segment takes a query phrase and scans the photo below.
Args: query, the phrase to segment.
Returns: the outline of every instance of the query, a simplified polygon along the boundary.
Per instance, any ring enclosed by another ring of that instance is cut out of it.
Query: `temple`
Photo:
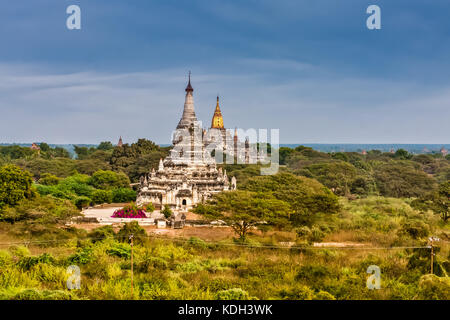
[[[236,179],[228,177],[226,171],[216,167],[215,157],[211,157],[210,152],[207,148],[207,142],[211,141],[205,138],[207,134],[214,136],[218,133],[226,138],[226,131],[223,126],[223,120],[218,99],[212,122],[211,129],[206,132],[202,127],[195,114],[193,90],[189,73],[189,79],[186,91],[183,113],[174,133],[172,141],[173,145],[169,155],[165,159],[161,159],[157,170],[154,169],[140,179],[139,191],[136,202],[140,205],[151,202],[157,209],[167,205],[176,210],[185,211],[200,203],[210,199],[213,195],[223,191],[236,190]]]

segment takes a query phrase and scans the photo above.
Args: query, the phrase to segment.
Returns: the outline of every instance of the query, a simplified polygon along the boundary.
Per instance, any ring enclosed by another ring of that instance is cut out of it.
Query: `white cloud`
[[[330,74],[318,67],[290,60],[238,60],[236,66],[244,61],[253,71],[236,74],[208,73],[199,68],[193,75],[193,82],[197,116],[208,126],[215,106],[215,97],[218,92],[221,97],[221,105],[226,127],[259,128],[279,128],[281,143],[315,143],[390,143],[443,143],[450,135],[450,108],[450,88],[426,88],[413,83],[404,83],[378,79],[343,78]],[[105,140],[117,141],[119,135],[131,142],[142,136],[162,144],[170,142],[170,135],[182,113],[186,80],[185,70],[171,69],[152,72],[116,73],[87,72],[60,74],[42,68],[30,66],[0,66],[0,142],[21,142],[44,141],[52,143],[95,143]],[[274,80],[272,73],[279,75]],[[279,79],[289,72],[289,76]],[[266,72],[269,65],[272,71]]]

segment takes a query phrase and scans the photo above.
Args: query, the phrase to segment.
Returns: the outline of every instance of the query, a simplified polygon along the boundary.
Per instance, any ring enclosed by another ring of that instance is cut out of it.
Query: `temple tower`
[[[219,104],[219,98],[217,95],[217,101],[216,106],[212,120],[211,124],[211,128],[214,129],[224,129],[223,117],[222,116]]]

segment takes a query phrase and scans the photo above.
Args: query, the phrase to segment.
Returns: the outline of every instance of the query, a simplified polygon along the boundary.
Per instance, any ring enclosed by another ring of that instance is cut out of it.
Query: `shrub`
[[[249,294],[245,291],[240,288],[233,288],[231,289],[218,291],[215,296],[216,301],[217,300],[248,300],[249,298]]]
[[[106,225],[108,226],[103,226],[95,229],[91,231],[88,235],[88,236],[91,240],[93,242],[101,241],[107,238],[111,238],[115,236],[115,234],[114,230],[111,225]]]
[[[131,249],[129,245],[128,244],[120,243],[115,242],[110,248],[106,251],[108,255],[112,256],[116,256],[120,258],[122,258],[129,259],[131,255]]]
[[[155,208],[151,202],[149,203],[144,206],[145,211],[150,213],[154,211],[155,209]]]
[[[398,231],[400,235],[404,234],[408,235],[412,238],[414,239],[418,239],[423,238],[429,235],[430,231],[428,225],[421,221],[417,221],[412,220],[414,221],[408,221],[402,224],[400,230]]]
[[[79,197],[77,197],[74,201],[75,206],[79,209],[81,209],[87,207],[91,204],[92,200],[90,198],[83,196]]]
[[[110,203],[112,202],[112,195],[110,191],[106,190],[95,190],[92,195],[92,200],[95,204]]]
[[[14,206],[20,201],[24,199],[30,199],[34,196],[35,192],[32,186],[32,175],[27,171],[23,170],[19,167],[14,165],[7,165],[0,168],[0,209],[8,205],[10,206]]]
[[[49,173],[45,173],[43,174],[42,174],[40,179],[39,180],[39,184],[50,186],[53,185],[57,185],[61,179],[54,175]]]
[[[283,299],[294,300],[312,300],[314,296],[314,291],[308,287],[303,285],[296,285],[295,287],[287,289],[284,289],[279,292],[279,296]]]
[[[43,298],[42,294],[37,290],[35,289],[26,289],[16,294],[13,298],[13,300],[42,300]]]
[[[125,188],[120,188],[116,189],[112,189],[112,202],[117,203],[121,203],[126,202],[135,201],[137,196],[135,191],[131,189]]]
[[[319,292],[315,294],[313,300],[336,300],[336,298],[331,294],[325,291],[319,291]]]
[[[133,221],[129,223],[125,223],[125,224],[119,231],[116,235],[116,237],[119,241],[124,242],[128,242],[131,235],[133,235],[135,244],[136,243],[140,243],[144,242],[147,234],[146,234],[145,230],[141,227],[139,225],[137,221]]]
[[[86,247],[79,249],[76,253],[68,257],[68,262],[71,264],[86,264],[92,261],[93,257],[92,253],[93,249],[89,247]]]
[[[167,218],[169,218],[173,213],[169,205],[165,205],[163,210],[160,212]]]
[[[429,274],[431,275],[426,275],[422,276],[419,282],[419,292],[417,298],[425,300],[450,300],[450,277],[439,277]]]
[[[122,172],[118,173],[112,171],[106,170],[100,170],[95,172],[89,180],[89,184],[98,189],[103,189],[105,190],[117,188],[128,188],[130,184],[129,178]]]

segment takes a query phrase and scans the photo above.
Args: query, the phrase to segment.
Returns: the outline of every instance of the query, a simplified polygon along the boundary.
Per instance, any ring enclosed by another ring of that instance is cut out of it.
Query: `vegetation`
[[[144,173],[157,167],[159,159],[167,155],[167,148],[162,148],[143,138],[134,144],[115,147],[105,141],[97,147],[77,146],[75,160],[41,142],[39,150],[15,146],[0,147],[0,293],[0,299],[328,299],[450,299],[450,245],[449,213],[450,159],[437,154],[413,155],[401,149],[392,154],[372,150],[364,154],[353,152],[323,153],[306,147],[280,148],[281,170],[277,175],[259,177],[260,165],[223,165],[228,175],[237,177],[238,191],[219,193],[209,202],[198,206],[194,211],[209,220],[223,220],[233,228],[229,234],[218,240],[210,240],[226,228],[207,229],[197,238],[177,238],[150,235],[135,222],[126,224],[120,228],[105,226],[88,231],[70,224],[82,208],[98,203],[111,202],[120,203],[134,201],[137,193],[129,186]],[[369,290],[366,286],[368,265],[377,265],[381,268],[382,290]],[[80,290],[67,290],[66,285],[69,275],[66,270],[69,265],[78,265],[82,273]],[[441,239],[435,243],[434,274],[430,274],[430,250],[427,246],[430,235]],[[129,242],[133,235],[134,296],[131,296],[131,248]],[[151,203],[142,208],[129,205],[130,210],[151,212],[155,209]],[[335,243],[343,248],[319,248],[321,243]],[[161,211],[169,218],[172,213],[168,206]]]

